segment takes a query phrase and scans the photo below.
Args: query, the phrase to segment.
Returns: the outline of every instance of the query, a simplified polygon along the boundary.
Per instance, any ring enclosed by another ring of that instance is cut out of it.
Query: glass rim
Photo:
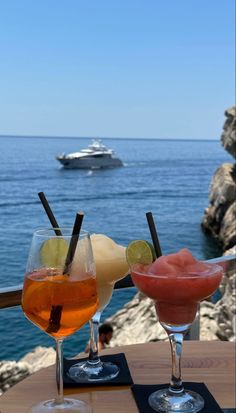
[[[33,231],[33,235],[35,236],[44,238],[49,235],[52,237],[59,238],[71,237],[73,228],[69,226],[62,226],[60,227],[52,227],[38,228]],[[85,237],[86,235],[90,238],[90,234],[87,230],[81,229],[79,234],[79,238],[80,236]],[[61,235],[57,235],[55,231],[58,231],[56,230],[60,230],[62,234]]]
[[[212,277],[216,275],[218,273],[222,275],[223,275],[224,270],[223,269],[220,265],[216,264],[207,264],[203,263],[207,266],[207,270],[199,272],[195,271],[186,271],[186,273],[181,272],[171,275],[169,274],[171,273],[161,274],[156,274],[145,271],[145,268],[150,267],[150,264],[144,265],[144,267],[143,271],[137,270],[136,271],[134,267],[139,265],[141,264],[134,264],[130,266],[130,270],[131,274],[133,273],[138,276],[145,276],[149,278],[160,279],[177,280],[175,281],[186,279],[197,279],[203,277]]]

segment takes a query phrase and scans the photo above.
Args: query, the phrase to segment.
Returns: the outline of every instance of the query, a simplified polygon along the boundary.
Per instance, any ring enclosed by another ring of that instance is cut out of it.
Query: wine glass
[[[110,380],[118,376],[120,370],[118,366],[111,362],[105,362],[101,361],[98,351],[98,331],[102,312],[108,304],[112,296],[115,282],[125,276],[128,271],[128,266],[125,253],[126,248],[117,244],[110,238],[102,234],[92,234],[91,238],[96,268],[96,275],[97,289],[99,300],[99,305],[97,311],[90,321],[90,330],[89,353],[88,359],[75,364],[68,370],[68,376],[77,382],[97,382]]]
[[[204,264],[205,270],[193,272],[187,271],[174,275],[169,269],[169,273],[161,273],[157,274],[151,269],[151,265],[140,265],[136,264],[131,266],[131,273],[132,279],[137,288],[145,295],[154,300],[157,315],[161,324],[164,328],[168,335],[171,347],[172,359],[172,374],[169,388],[167,388],[156,391],[150,395],[148,400],[149,404],[155,411],[172,413],[176,412],[191,413],[195,413],[201,410],[204,406],[204,400],[200,395],[192,391],[185,390],[182,382],[181,373],[181,363],[182,345],[184,336],[191,326],[195,318],[199,302],[212,294],[219,286],[222,276],[222,268],[215,264]]]
[[[92,250],[90,236],[86,231],[81,231],[76,250],[77,262],[68,262],[68,251],[71,239],[71,230],[66,228],[59,228],[61,236],[54,234],[55,229],[44,229],[34,232],[29,254],[24,281],[22,296],[22,308],[25,315],[31,322],[56,340],[56,369],[57,395],[54,399],[41,402],[30,409],[29,413],[51,413],[66,412],[91,413],[91,407],[80,400],[63,397],[63,357],[62,350],[63,340],[81,328],[93,315],[97,309],[98,301],[96,287],[95,267]]]

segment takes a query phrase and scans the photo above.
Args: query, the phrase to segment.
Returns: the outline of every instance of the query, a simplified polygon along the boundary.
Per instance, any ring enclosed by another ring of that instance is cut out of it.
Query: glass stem
[[[185,390],[184,389],[182,382],[181,371],[181,365],[182,347],[184,334],[183,333],[179,333],[173,332],[175,333],[170,333],[168,334],[171,347],[172,363],[172,375],[169,388],[169,391],[175,393],[181,393]]]
[[[57,391],[57,395],[55,399],[55,403],[59,405],[63,404],[64,400],[63,389],[63,339],[56,339],[56,375]]]
[[[89,323],[90,323],[90,342],[89,357],[88,361],[93,364],[96,364],[100,362],[100,359],[98,353],[99,324],[100,323],[101,313],[99,310],[92,318]]]

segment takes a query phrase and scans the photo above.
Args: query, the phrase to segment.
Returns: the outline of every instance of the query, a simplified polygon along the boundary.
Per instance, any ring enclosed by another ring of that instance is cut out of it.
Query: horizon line
[[[52,135],[32,135],[12,134],[0,134],[0,138],[38,138],[45,139],[43,138],[56,139],[66,139],[64,138],[73,139],[102,139],[130,140],[151,140],[172,141],[217,141],[221,139],[214,138],[165,138],[143,137],[102,137],[102,138],[98,136],[74,136]]]

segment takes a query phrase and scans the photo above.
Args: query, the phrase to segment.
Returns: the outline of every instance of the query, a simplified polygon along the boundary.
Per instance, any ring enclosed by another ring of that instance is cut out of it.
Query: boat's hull
[[[123,165],[120,159],[116,158],[104,158],[100,157],[90,158],[77,158],[69,159],[65,157],[62,157],[58,156],[57,159],[63,166],[64,168],[69,169],[94,169],[107,168],[111,168],[123,166]]]

